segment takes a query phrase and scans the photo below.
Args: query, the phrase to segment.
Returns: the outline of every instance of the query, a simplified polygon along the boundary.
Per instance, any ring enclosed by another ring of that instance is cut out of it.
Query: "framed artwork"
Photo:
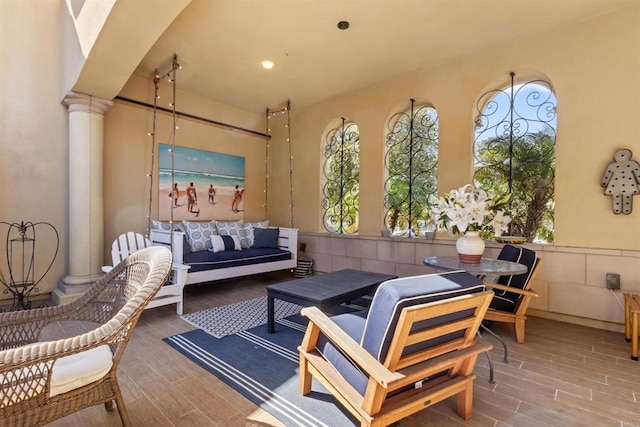
[[[243,219],[244,203],[245,158],[231,155],[177,146],[172,160],[171,144],[159,144],[159,219],[165,221],[171,219],[171,210],[173,210],[173,221],[190,220],[219,220],[224,221]]]

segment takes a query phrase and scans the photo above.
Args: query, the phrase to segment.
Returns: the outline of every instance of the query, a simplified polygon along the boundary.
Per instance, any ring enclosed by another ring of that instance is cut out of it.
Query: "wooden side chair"
[[[170,277],[170,283],[165,284],[160,290],[156,296],[146,308],[151,308],[176,303],[176,311],[178,315],[183,315],[183,292],[187,277],[187,273],[190,266],[183,264],[173,263],[172,268],[172,273]],[[151,241],[141,234],[132,232],[127,232],[122,234],[113,242],[111,252],[113,265],[116,265],[138,250],[153,246]],[[102,266],[102,272],[108,272],[114,267],[108,266]]]
[[[128,257],[99,280],[81,297],[69,304],[15,312],[0,313],[0,426],[43,425],[78,411],[95,405],[104,404],[107,409],[111,409],[115,400],[123,426],[131,425],[117,380],[117,368],[141,313],[166,280],[171,268],[171,251],[162,247],[150,247]],[[87,332],[66,338],[52,339],[46,337],[64,330],[69,330],[82,326]]]
[[[311,393],[312,377],[320,381],[343,406],[364,426],[386,426],[452,396],[457,398],[457,413],[466,420],[472,416],[473,371],[478,354],[490,350],[492,346],[477,339],[476,334],[493,295],[492,291],[486,291],[481,281],[465,272],[460,271],[390,280],[382,284],[375,293],[368,315],[348,313],[329,318],[315,307],[304,308],[301,313],[310,320],[302,343],[299,347],[300,359],[300,386],[303,396]]]
[[[485,316],[485,320],[510,323],[514,324],[516,340],[519,344],[525,342],[525,329],[526,313],[532,297],[539,297],[531,288],[543,260],[537,257],[535,251],[522,247],[506,244],[499,255],[498,259],[511,261],[526,265],[529,273],[513,276],[500,276],[496,283],[485,282],[486,286],[494,290],[495,295]]]

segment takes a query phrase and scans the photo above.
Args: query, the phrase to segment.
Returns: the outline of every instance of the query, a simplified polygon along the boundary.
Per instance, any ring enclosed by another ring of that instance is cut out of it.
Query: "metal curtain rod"
[[[264,133],[217,121],[201,117],[186,113],[176,111],[177,115],[182,117],[191,119],[235,130],[266,138],[271,138],[268,134]],[[119,96],[117,96],[113,99],[153,109],[154,105],[143,102]],[[157,110],[173,114],[173,110],[164,107],[156,106]]]

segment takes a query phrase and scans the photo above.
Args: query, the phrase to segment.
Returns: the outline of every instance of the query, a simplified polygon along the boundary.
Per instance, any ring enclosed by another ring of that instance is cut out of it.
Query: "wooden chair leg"
[[[472,414],[473,394],[473,383],[469,382],[463,391],[459,392],[456,396],[457,402],[457,412],[460,417],[466,420],[471,418]]]
[[[300,391],[302,395],[307,395],[311,392],[312,382],[312,376],[309,372],[308,367],[308,360],[304,357],[300,357],[300,363],[299,361],[300,366],[299,370],[300,382]]]
[[[515,325],[514,323],[515,328],[516,342],[521,344],[525,342],[525,319],[523,318],[516,318]]]
[[[638,361],[638,312],[632,313],[631,330],[631,338],[632,346],[631,359],[637,361]]]
[[[631,325],[630,308],[630,304],[628,298],[629,298],[625,293],[624,298],[624,307],[625,315],[624,313],[625,323],[625,341],[627,342],[631,342]]]
[[[113,409],[113,401],[109,401],[104,403],[105,407],[106,410],[109,411]]]

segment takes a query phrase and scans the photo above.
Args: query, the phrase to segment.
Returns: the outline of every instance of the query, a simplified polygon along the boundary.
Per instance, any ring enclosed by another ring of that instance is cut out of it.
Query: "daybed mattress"
[[[191,267],[188,273],[226,268],[279,261],[291,260],[292,256],[291,252],[281,249],[259,248],[249,248],[238,251],[224,251],[215,253],[207,250],[194,252],[184,255],[183,262]]]

